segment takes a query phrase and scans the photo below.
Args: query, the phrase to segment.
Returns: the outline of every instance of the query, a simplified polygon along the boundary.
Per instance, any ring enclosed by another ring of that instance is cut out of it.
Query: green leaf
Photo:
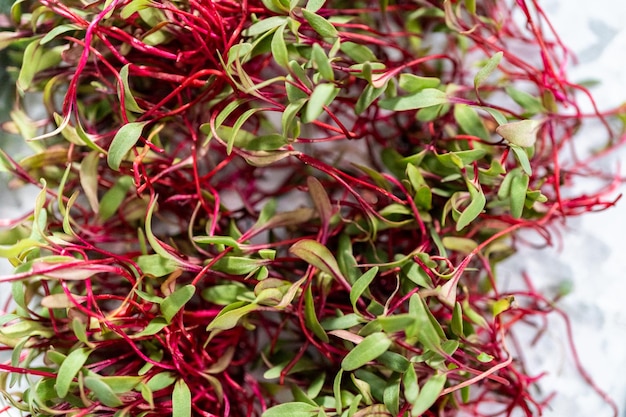
[[[94,394],[95,398],[103,404],[108,407],[119,407],[123,405],[123,403],[117,395],[113,391],[111,387],[100,378],[92,376],[88,376],[84,378],[84,383],[87,388]]]
[[[183,379],[178,379],[175,384],[172,395],[172,417],[191,417],[192,413],[191,392],[188,386]]]
[[[540,128],[543,122],[536,120],[526,119],[528,120],[522,120],[511,122],[501,125],[496,128],[496,132],[511,144],[523,147],[527,147],[534,146]]]
[[[433,77],[425,77],[419,76],[412,74],[406,73],[402,73],[399,77],[399,82],[398,84],[400,88],[410,93],[416,93],[422,90],[429,88],[435,88],[439,86],[441,82],[439,78]]]
[[[513,176],[511,183],[510,190],[510,203],[511,215],[515,218],[521,218],[523,213],[524,206],[526,199],[527,190],[529,183],[529,175],[525,174]]]
[[[263,265],[264,261],[260,259],[255,259],[238,256],[225,256],[214,263],[213,270],[226,273],[233,275],[248,275],[258,270]]]
[[[498,124],[499,125],[506,124],[508,121],[506,117],[499,111],[490,107],[486,106],[481,106],[480,109],[485,111],[491,115]]]
[[[376,88],[372,85],[368,84],[360,95],[354,108],[355,114],[358,115],[362,114],[384,91],[385,89],[384,87]]]
[[[238,301],[240,297],[247,293],[249,291],[246,287],[239,283],[230,283],[232,284],[213,285],[206,288],[202,291],[202,298],[214,304],[225,306]]]
[[[132,15],[137,12],[144,9],[151,7],[152,3],[148,0],[132,0],[121,10],[120,16],[124,19],[128,19]]]
[[[386,408],[393,416],[397,416],[399,413],[400,389],[400,379],[396,377],[390,379],[383,393],[383,401]]]
[[[278,27],[274,33],[271,43],[271,49],[272,55],[275,61],[282,67],[287,68],[289,64],[288,52],[284,37],[284,30],[286,26],[286,23]]]
[[[305,261],[318,269],[344,281],[345,279],[341,273],[337,262],[330,251],[323,245],[316,241],[308,239],[302,239],[295,243],[289,250],[289,252]]]
[[[78,340],[84,343],[90,347],[94,347],[92,343],[90,343],[86,331],[86,324],[82,320],[78,318],[74,318],[72,321],[71,326],[74,333]]]
[[[119,129],[110,145],[107,157],[107,162],[110,168],[118,172],[121,164],[121,163],[128,153],[135,145],[141,136],[143,129],[147,122],[132,122],[126,124]]]
[[[160,305],[160,310],[167,322],[171,322],[172,319],[194,295],[196,290],[195,285],[187,285],[178,289],[162,301]]]
[[[148,336],[151,336],[159,332],[166,327],[167,327],[168,323],[163,317],[156,317],[155,319],[151,320],[147,326],[141,331],[131,336],[136,338]]]
[[[486,198],[484,194],[480,188],[477,190],[474,186],[470,185],[469,189],[471,200],[470,204],[463,211],[457,220],[456,229],[458,232],[464,228],[477,218],[483,210],[486,204]]]
[[[118,95],[121,96],[123,94],[125,109],[128,111],[138,113],[142,113],[143,111],[139,106],[136,101],[131,91],[128,79],[129,73],[129,63],[128,65],[123,66],[119,73],[121,81],[122,87],[120,90],[118,86]]]
[[[321,221],[323,225],[328,225],[331,219],[332,213],[332,208],[329,196],[320,181],[314,177],[307,177],[307,185],[312,199]]]
[[[97,214],[99,211],[98,186],[98,178],[99,152],[93,151],[88,154],[81,160],[79,174],[81,186],[92,210]]]
[[[65,359],[59,368],[55,385],[55,389],[60,398],[65,398],[68,393],[71,383],[83,366],[87,360],[93,349],[85,348],[79,348],[72,351]]]
[[[309,285],[305,293],[305,321],[310,330],[321,340],[326,343],[330,341],[324,329],[320,324],[315,311],[315,306],[312,294],[311,286]]]
[[[361,367],[362,366],[375,359],[387,351],[392,344],[392,342],[386,334],[381,332],[376,332],[366,337],[350,351],[348,353],[341,362],[342,369],[346,371],[351,371]]]
[[[338,36],[338,32],[334,26],[324,18],[307,9],[302,9],[302,13],[304,17],[313,29],[321,36],[325,38],[329,38]]]
[[[502,298],[494,302],[493,306],[492,307],[492,313],[494,317],[495,317],[502,313],[510,308],[512,303],[515,299],[511,296],[503,298]]]
[[[179,268],[178,264],[170,259],[164,257],[158,254],[152,254],[150,255],[143,255],[138,257],[136,261],[139,267],[144,274],[148,274],[157,277],[167,276]]]
[[[321,77],[329,81],[334,81],[334,73],[329,59],[324,50],[318,43],[314,43],[312,47],[311,54],[311,58],[315,65]]]
[[[411,410],[411,416],[416,417],[420,416],[425,412],[436,402],[444,387],[447,378],[445,374],[437,374],[430,377],[422,387],[416,400]]]
[[[320,408],[304,402],[289,402],[274,406],[266,410],[262,415],[262,417],[313,417],[318,414]]]
[[[339,92],[339,89],[332,84],[327,83],[323,83],[316,86],[311,95],[307,103],[302,120],[305,124],[311,122],[317,119],[324,111],[324,107],[330,105]]]
[[[445,92],[432,88],[426,88],[416,93],[404,96],[389,98],[380,101],[380,107],[389,110],[399,111],[412,110],[449,103],[449,99]]]
[[[299,135],[299,125],[296,119],[300,111],[307,102],[308,96],[304,97],[306,98],[301,98],[287,105],[285,109],[281,118],[282,136],[289,138],[297,138]],[[298,91],[302,90],[296,89]]]
[[[340,47],[341,51],[345,53],[351,59],[358,63],[372,62],[377,62],[378,60],[375,54],[371,51],[372,50],[364,45],[351,42],[341,42]]]
[[[127,194],[133,183],[132,177],[128,176],[120,176],[111,188],[107,190],[100,200],[99,207],[99,211],[98,215],[101,221],[105,221],[107,220],[116,213]]]
[[[441,351],[442,330],[441,327],[436,320],[431,320],[432,314],[428,308],[426,301],[421,298],[418,294],[413,294],[409,301],[409,312],[415,319],[414,329],[407,329],[407,336],[411,335],[416,330],[418,339],[426,349],[436,352]]]
[[[461,304],[459,302],[455,302],[451,324],[451,329],[454,334],[460,337],[464,337],[463,321],[462,310]]]
[[[414,366],[413,367],[412,363],[402,377],[402,381],[404,388],[404,397],[410,404],[414,404],[417,400],[419,393],[419,388],[417,376]]]
[[[339,369],[333,380],[333,390],[335,406],[336,411],[339,415],[342,411],[343,406],[342,402],[341,387],[341,383],[343,375],[343,369]]]
[[[487,141],[491,138],[481,118],[474,108],[464,104],[456,104],[454,107],[454,116],[459,125],[465,133],[482,139]]]
[[[377,361],[382,365],[388,369],[395,372],[402,373],[406,372],[409,366],[410,366],[410,362],[404,355],[389,351],[387,351],[378,357]]]
[[[528,155],[525,149],[524,149],[519,146],[511,144],[510,147],[525,173],[532,176],[532,167],[531,167]]]
[[[173,374],[169,372],[162,372],[155,375],[150,378],[146,385],[150,391],[158,391],[167,387],[173,384],[176,380]]]
[[[50,30],[39,42],[40,45],[44,45],[55,39],[58,36],[64,33],[71,31],[81,30],[80,26],[72,24],[65,24],[63,25],[59,25]]]
[[[494,358],[493,356],[485,353],[486,352],[481,352],[477,357],[478,360],[483,363],[487,363],[491,362]]]
[[[508,95],[519,105],[528,113],[533,114],[542,113],[546,111],[541,100],[535,97],[528,93],[521,91],[509,86],[505,90]]]
[[[350,300],[354,310],[358,312],[356,308],[356,304],[361,296],[368,288],[371,283],[378,273],[379,267],[373,267],[362,275],[352,286],[350,293]]]
[[[250,26],[249,28],[245,30],[245,36],[253,37],[264,34],[286,24],[289,18],[286,16],[271,16],[259,20]]]
[[[61,56],[62,50],[58,47],[47,49],[40,44],[40,40],[36,39],[28,44],[24,50],[23,61],[18,76],[16,84],[17,88],[22,92],[29,89],[35,77],[39,72],[57,65],[61,62]]]
[[[6,259],[15,258],[24,252],[28,252],[33,250],[42,245],[43,244],[35,240],[29,238],[25,238],[20,240],[12,245],[0,245],[0,257]]]
[[[470,150],[459,151],[449,152],[445,153],[436,155],[438,161],[447,167],[454,168],[462,168],[473,163],[473,162],[481,160],[486,154],[486,151],[482,149],[472,149]]]
[[[242,301],[231,304],[223,309],[209,324],[206,329],[207,331],[218,330],[228,330],[234,328],[238,323],[241,318],[258,309],[258,305]]]
[[[305,5],[306,10],[308,10],[312,12],[316,12],[323,7],[326,1],[327,0],[308,0],[306,6]]]
[[[476,89],[491,75],[491,73],[495,70],[499,64],[503,56],[503,52],[501,51],[493,55],[477,73],[474,79],[474,85]]]

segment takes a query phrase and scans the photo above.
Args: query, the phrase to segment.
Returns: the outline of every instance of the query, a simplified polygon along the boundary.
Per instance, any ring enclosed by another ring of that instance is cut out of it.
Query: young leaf
[[[323,7],[326,0],[308,0],[306,5],[305,8],[310,11],[312,12],[316,12]]]
[[[104,405],[108,407],[119,407],[124,404],[117,395],[113,392],[112,388],[99,377],[88,376],[84,378],[84,383],[87,388],[94,394],[95,398],[99,401]]]
[[[432,88],[426,88],[416,93],[404,96],[389,98],[380,101],[381,108],[389,110],[400,111],[419,109],[448,103],[449,99],[445,92]]]
[[[329,81],[334,81],[334,73],[328,57],[322,47],[318,43],[314,43],[312,47],[311,54],[311,58],[313,62],[314,62],[321,77]]]
[[[172,319],[181,309],[193,296],[195,292],[195,286],[191,285],[187,285],[178,289],[167,297],[163,301],[160,305],[160,310],[167,322],[170,322]]]
[[[176,380],[172,373],[168,372],[162,372],[153,376],[148,380],[146,384],[147,388],[151,391],[158,391],[167,387],[173,384]]]
[[[228,330],[234,328],[238,323],[240,319],[253,311],[257,310],[259,306],[255,304],[251,304],[247,302],[236,302],[224,308],[208,325],[206,329],[207,331],[218,330]]]
[[[272,55],[275,61],[281,66],[287,68],[289,64],[288,52],[286,44],[284,37],[284,30],[286,26],[286,22],[277,28],[272,38],[271,45],[271,49]]]
[[[367,289],[373,280],[376,276],[378,272],[379,267],[373,267],[362,275],[358,280],[354,283],[350,292],[350,300],[352,304],[354,310],[358,313],[356,306],[357,302],[361,296]]]
[[[527,190],[529,183],[529,176],[524,173],[521,175],[517,175],[512,178],[510,192],[510,203],[511,215],[515,218],[521,218],[523,212],[524,206],[526,199]]]
[[[408,73],[402,73],[399,77],[399,87],[404,90],[410,93],[416,93],[422,90],[429,88],[435,88],[439,86],[441,82],[439,78],[433,77],[423,77]]]
[[[107,190],[100,200],[99,207],[99,211],[98,215],[100,220],[105,221],[109,219],[118,209],[126,196],[126,195],[133,184],[133,179],[129,176],[120,176],[111,188]]]
[[[98,188],[98,176],[99,152],[93,151],[88,154],[81,162],[80,167],[80,182],[86,197],[92,210],[97,214],[99,211]]]
[[[303,239],[293,244],[289,251],[294,255],[302,259],[311,265],[345,282],[345,280],[333,255],[325,246],[316,241],[307,239]]]
[[[289,402],[274,406],[266,410],[262,415],[262,417],[314,417],[319,412],[320,408],[304,402]]]
[[[302,120],[305,124],[311,122],[317,119],[324,111],[324,107],[329,105],[334,99],[340,90],[332,84],[324,83],[316,86],[312,93],[306,106]]]
[[[309,10],[305,9],[302,9],[302,13],[304,17],[313,29],[322,37],[327,38],[336,37],[338,33],[334,26],[324,18]]]
[[[400,379],[396,377],[390,379],[387,385],[384,390],[383,395],[383,401],[386,408],[393,416],[397,416],[399,413],[400,389]]]
[[[442,330],[440,325],[435,320],[431,320],[432,314],[428,308],[426,301],[421,298],[418,294],[413,294],[409,301],[409,312],[415,319],[415,328],[416,328],[419,341],[423,344],[425,348],[434,352],[438,352],[441,351]]]
[[[305,295],[305,321],[307,325],[319,339],[326,343],[330,341],[324,329],[320,324],[315,311],[315,306],[312,294],[311,286],[308,286]]]
[[[402,377],[402,381],[404,388],[404,394],[405,398],[409,403],[414,404],[417,400],[419,393],[419,388],[417,376],[414,366],[411,364],[406,371]]]
[[[61,54],[62,50],[59,47],[47,49],[41,45],[39,39],[35,39],[27,45],[24,51],[23,60],[18,76],[16,86],[21,91],[25,91],[29,89],[37,73],[44,70],[58,65],[61,61]]]
[[[246,36],[251,37],[262,35],[275,29],[287,23],[288,17],[286,16],[273,16],[258,20],[253,24],[244,32]],[[230,56],[229,59],[230,62]]]
[[[477,190],[474,186],[470,185],[469,188],[471,200],[470,204],[464,210],[459,217],[457,221],[456,230],[459,231],[463,229],[479,216],[486,204],[486,198],[484,194],[480,188]]]
[[[143,129],[147,122],[133,122],[124,125],[119,129],[110,145],[107,157],[107,162],[110,168],[118,172],[121,164],[121,163],[128,153],[135,145],[142,133]]]
[[[520,90],[514,88],[509,86],[505,90],[508,95],[519,105],[528,113],[533,114],[541,113],[546,111],[543,105],[541,100],[535,97],[530,94]]]
[[[444,387],[447,378],[445,374],[437,374],[430,377],[422,387],[415,402],[413,404],[411,411],[411,416],[416,417],[420,416],[430,408],[436,401]]]
[[[496,132],[511,144],[523,147],[529,147],[534,145],[537,139],[537,135],[542,123],[541,121],[528,119],[526,120],[522,120],[511,122],[501,125],[496,128]]]
[[[340,47],[341,51],[345,53],[351,59],[358,63],[373,62],[377,62],[378,59],[371,49],[364,45],[352,42],[341,42]]]
[[[138,257],[136,261],[139,267],[144,274],[148,274],[156,277],[160,277],[168,275],[175,271],[179,267],[178,264],[169,259],[157,254],[152,254],[150,255],[143,255]]]
[[[462,310],[460,302],[456,302],[454,307],[453,314],[451,322],[451,329],[454,334],[460,337],[464,337]]]
[[[474,79],[474,84],[475,88],[478,88],[491,74],[497,67],[501,60],[503,56],[503,52],[501,51],[493,55],[480,70],[479,70]]]
[[[372,85],[368,84],[360,95],[354,108],[355,114],[359,115],[365,111],[384,91],[385,89],[384,87],[376,88]]]
[[[313,177],[308,177],[307,180],[308,189],[316,209],[320,217],[322,223],[326,228],[330,221],[332,214],[332,208],[329,196],[320,181]]]
[[[532,175],[532,169],[526,150],[521,147],[517,145],[511,144],[510,147],[519,163],[522,168],[527,175]]]
[[[121,81],[122,87],[120,90],[118,86],[118,96],[123,97],[125,109],[128,111],[136,113],[143,113],[143,110],[139,106],[136,101],[131,91],[128,79],[129,73],[129,63],[121,69],[119,73]]]
[[[465,133],[472,135],[487,141],[491,138],[482,120],[474,108],[464,104],[456,104],[454,107],[454,116],[459,125]]]
[[[346,371],[351,371],[361,367],[362,366],[375,359],[387,351],[392,344],[392,342],[386,334],[381,332],[373,333],[366,337],[350,351],[348,353],[341,362],[342,369]]]
[[[178,379],[175,384],[172,395],[172,417],[191,417],[192,413],[191,394],[190,390],[188,386],[183,379]]]
[[[68,393],[71,383],[87,360],[92,350],[87,348],[78,348],[70,353],[65,359],[59,368],[55,385],[55,389],[60,398],[65,398]]]

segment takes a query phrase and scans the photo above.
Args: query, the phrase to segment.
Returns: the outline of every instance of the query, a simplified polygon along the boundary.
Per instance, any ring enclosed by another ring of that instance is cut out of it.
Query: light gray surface
[[[526,250],[508,262],[500,271],[500,280],[512,282],[522,269],[527,271],[539,289],[550,289],[564,281],[571,281],[574,286],[573,292],[558,304],[570,315],[574,328],[574,338],[583,364],[601,388],[607,391],[618,404],[622,416],[626,416],[626,314],[624,298],[626,294],[626,197],[616,208],[569,221],[562,239],[562,250],[552,249],[538,251]],[[549,0],[542,3],[563,40],[579,57],[579,64],[568,70],[572,81],[596,79],[603,83],[592,90],[601,108],[606,109],[621,104],[626,98],[626,2],[619,0],[596,0],[592,1],[570,0]],[[549,417],[608,417],[612,415],[609,407],[591,390],[574,369],[566,342],[563,322],[553,315],[549,333],[524,353],[530,370],[537,372],[548,371],[541,384],[545,392],[558,391],[551,408],[543,415]],[[3,196],[0,202],[0,218],[8,214],[15,214],[16,203],[24,200],[24,195],[7,195],[1,190]],[[602,134],[598,127],[590,127],[582,140],[592,146]],[[626,161],[626,150],[622,149],[619,154],[603,162],[607,169],[617,169],[619,160]],[[6,287],[0,286],[0,300],[6,296]],[[0,265],[0,275],[8,271]],[[26,201],[22,207],[29,207]]]
[[[558,303],[568,314],[574,327],[574,337],[581,361],[596,383],[616,401],[621,416],[626,416],[626,314],[624,298],[626,291],[626,197],[612,209],[569,220],[562,238],[562,248],[538,251],[526,250],[509,262],[501,272],[501,279],[511,279],[522,270],[527,270],[538,288],[550,289],[561,282],[571,281],[574,291]],[[602,82],[591,90],[600,109],[608,109],[626,102],[626,2],[618,0],[571,1],[551,0],[541,2],[564,42],[576,53],[579,63],[569,69],[570,79],[575,82],[592,79]],[[558,391],[545,417],[609,417],[613,412],[585,383],[574,368],[568,349],[562,320],[553,315],[549,333],[536,345],[525,352],[531,370],[549,372],[541,384],[545,392]],[[582,148],[593,148],[603,136],[600,126],[589,126],[578,138]],[[619,169],[619,161],[626,162],[626,148],[599,163],[607,171]],[[591,111],[590,103],[585,103],[584,109]],[[621,186],[620,193],[626,193],[626,186]],[[582,182],[581,187],[590,185]]]

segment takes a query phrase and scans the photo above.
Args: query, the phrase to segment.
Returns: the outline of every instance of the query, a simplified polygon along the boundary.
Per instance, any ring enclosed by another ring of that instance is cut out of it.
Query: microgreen
[[[554,42],[542,9],[535,0],[508,3],[483,1],[410,2],[319,0],[186,1],[100,0],[88,3],[43,0],[15,2],[9,15],[2,16],[0,45],[6,53],[17,99],[4,129],[21,135],[33,153],[21,159],[0,150],[0,163],[16,184],[30,184],[42,189],[30,213],[0,230],[0,252],[16,269],[0,281],[12,282],[12,306],[0,320],[0,346],[13,351],[12,362],[0,366],[12,380],[2,377],[2,393],[13,406],[31,415],[166,416],[400,416],[540,414],[546,404],[529,388],[537,379],[527,373],[512,343],[514,324],[555,311],[555,304],[534,290],[506,292],[495,279],[496,263],[515,252],[519,230],[535,230],[550,243],[549,227],[566,217],[614,205],[604,188],[583,198],[570,189],[574,178],[589,174],[583,161],[566,157],[582,117],[573,86],[562,73],[564,46]],[[620,133],[608,129],[610,112],[592,115],[606,124],[610,138]],[[11,393],[13,382],[27,383],[24,393]]]

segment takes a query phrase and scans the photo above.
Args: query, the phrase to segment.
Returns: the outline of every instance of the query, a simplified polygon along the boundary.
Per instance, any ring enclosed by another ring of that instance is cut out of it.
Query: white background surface
[[[548,290],[565,281],[573,282],[573,292],[558,303],[569,314],[574,326],[574,336],[582,362],[600,387],[608,392],[620,407],[620,417],[626,417],[626,278],[626,196],[615,208],[601,213],[597,213],[570,220],[563,238],[563,248],[559,251],[553,249],[538,251],[528,249],[512,259],[500,270],[500,280],[514,280],[523,269],[528,272],[539,289],[544,288]],[[605,110],[626,101],[626,2],[619,0],[550,0],[541,2],[564,42],[578,55],[580,63],[569,71],[571,81],[598,79],[602,84],[592,89],[599,106]],[[612,412],[578,375],[569,356],[562,320],[553,315],[549,333],[525,353],[529,368],[534,372],[549,371],[541,384],[544,392],[558,391],[557,395],[544,416],[553,417],[610,417]],[[15,194],[7,196],[0,186],[0,217],[15,213],[14,207],[19,206],[24,197]],[[622,149],[618,154],[602,162],[607,170],[617,170],[620,159],[626,166],[626,149]],[[598,129],[590,128],[580,140],[593,144],[603,134]],[[4,298],[6,290],[0,286],[0,298]],[[0,267],[0,274],[6,274],[8,270]],[[27,200],[22,208],[31,206]]]
[[[574,291],[558,303],[568,313],[574,328],[574,337],[581,360],[597,384],[617,402],[620,417],[626,417],[626,266],[626,195],[617,206],[607,211],[589,214],[568,221],[560,250],[523,250],[521,254],[507,263],[501,272],[501,277],[510,279],[522,270],[528,271],[537,287],[548,290],[561,282],[571,281]],[[601,84],[591,89],[600,108],[608,109],[626,102],[626,2],[619,0],[549,0],[541,3],[564,42],[578,57],[578,64],[569,68],[569,79],[575,82],[591,79],[599,80]],[[611,417],[613,412],[582,380],[573,366],[565,337],[563,321],[553,315],[549,333],[525,353],[530,369],[550,372],[540,383],[545,392],[558,391],[557,395],[544,415],[550,417]],[[622,149],[599,164],[608,171],[616,171],[622,162],[622,177],[626,176],[626,149]],[[592,146],[604,137],[602,130],[596,126],[585,130],[577,140]],[[620,193],[626,193],[626,186],[621,186]]]

